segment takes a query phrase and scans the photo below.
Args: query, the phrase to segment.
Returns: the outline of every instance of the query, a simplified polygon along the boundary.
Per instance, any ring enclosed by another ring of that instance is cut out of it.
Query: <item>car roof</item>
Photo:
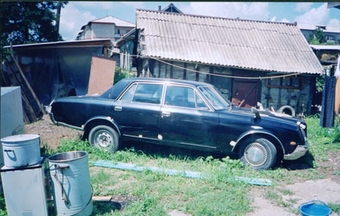
[[[201,82],[189,80],[174,79],[166,78],[138,78],[134,77],[136,78],[125,78],[126,82],[128,80],[130,80],[130,82],[143,81],[151,81],[166,82],[171,83],[184,84],[196,86],[209,86],[212,84]]]
[[[133,78],[125,78],[121,80],[115,84],[109,89],[102,94],[101,94],[100,98],[105,98],[116,99],[122,92],[125,88],[135,82],[154,82],[167,83],[178,84],[196,86],[194,87],[201,86],[211,86],[213,85],[207,83],[194,81],[188,80],[173,79],[165,78],[139,78],[135,77]]]

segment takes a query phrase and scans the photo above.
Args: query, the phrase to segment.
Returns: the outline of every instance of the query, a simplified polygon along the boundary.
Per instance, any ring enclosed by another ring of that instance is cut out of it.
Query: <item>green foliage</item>
[[[41,2],[11,1],[2,2],[1,12],[2,14],[2,25],[1,40],[2,46],[9,45],[11,42],[13,45],[18,44],[41,42],[55,41],[62,40],[62,37],[59,35],[58,30],[59,18],[60,14],[56,14],[54,11],[63,6],[67,4],[67,2]]]
[[[330,144],[337,144],[328,146],[328,148],[333,148],[338,149],[340,140],[340,132],[338,128],[337,118],[336,120],[335,118],[335,123],[333,128],[321,128],[320,125],[320,120],[318,115],[314,116],[309,116],[306,120],[308,127],[308,134],[309,140],[317,140],[317,143],[314,144],[318,146],[319,148],[321,145]]]
[[[129,71],[125,71],[116,66],[115,70],[114,83],[116,83],[122,79],[127,78],[133,77],[134,75],[130,72]]]
[[[314,30],[309,36],[309,40],[308,40],[310,44],[314,44],[316,45],[325,43],[325,36],[322,29],[320,28],[318,28]]]
[[[339,213],[340,215],[340,204],[332,203],[327,203],[327,204],[331,209],[333,213]]]
[[[7,212],[5,202],[4,195],[2,191],[0,191],[0,216],[6,216],[7,214]]]
[[[319,94],[319,92],[323,92],[324,84],[325,77],[323,76],[318,76],[316,79],[316,90]]]

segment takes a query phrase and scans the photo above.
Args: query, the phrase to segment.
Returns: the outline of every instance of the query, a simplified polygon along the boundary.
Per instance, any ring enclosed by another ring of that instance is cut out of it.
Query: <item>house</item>
[[[310,45],[319,60],[321,64],[327,66],[332,65],[335,67],[337,64],[337,59],[340,54],[340,45]]]
[[[135,25],[126,21],[116,18],[112,16],[108,16],[103,18],[97,19],[90,21],[85,25],[81,27],[81,31],[78,33],[77,40],[101,39],[105,38],[109,38],[113,41],[115,41],[119,39],[131,30],[135,28]]]
[[[340,9],[340,2],[328,2],[327,4],[327,8],[335,8]]]
[[[138,75],[148,74],[157,77],[194,80],[208,82],[214,85],[229,99],[236,105],[248,107],[256,106],[258,101],[266,108],[271,108],[281,111],[286,108],[292,114],[309,114],[313,95],[315,91],[315,77],[323,74],[323,68],[296,24],[224,18],[183,14],[149,10],[136,10],[136,29],[133,38],[124,37],[115,44],[121,51],[121,56],[126,56],[122,49],[126,44],[130,44],[130,65],[137,68]]]
[[[167,12],[178,13],[183,14],[183,12],[178,9],[173,3],[170,3],[168,6],[163,9],[161,9],[160,5],[159,7],[159,11]]]
[[[323,30],[322,31],[323,33],[325,38],[325,42],[329,44],[339,45],[340,43],[340,29],[338,28],[327,26],[318,25],[314,25],[308,24],[299,23],[297,24],[307,41],[308,39],[309,41],[310,37],[314,35],[314,31],[317,29]]]

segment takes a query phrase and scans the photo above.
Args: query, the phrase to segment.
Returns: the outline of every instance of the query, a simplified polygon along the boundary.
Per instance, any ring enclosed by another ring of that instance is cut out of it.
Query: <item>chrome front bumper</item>
[[[289,154],[285,154],[284,156],[284,160],[295,160],[305,155],[309,149],[309,143],[308,145],[307,141],[305,145],[298,145],[296,149],[291,153]]]

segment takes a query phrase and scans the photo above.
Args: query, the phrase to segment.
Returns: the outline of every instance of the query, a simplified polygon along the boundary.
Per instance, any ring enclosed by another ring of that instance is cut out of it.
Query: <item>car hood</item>
[[[258,112],[261,119],[262,118],[267,119],[271,119],[275,121],[281,121],[288,122],[296,124],[299,122],[305,124],[304,120],[300,118],[294,117],[286,114],[275,112],[269,111],[271,110],[263,109],[259,110],[253,107],[254,108],[233,107],[235,106],[233,106],[230,111],[230,112],[248,115],[256,116],[256,114],[254,113]]]

